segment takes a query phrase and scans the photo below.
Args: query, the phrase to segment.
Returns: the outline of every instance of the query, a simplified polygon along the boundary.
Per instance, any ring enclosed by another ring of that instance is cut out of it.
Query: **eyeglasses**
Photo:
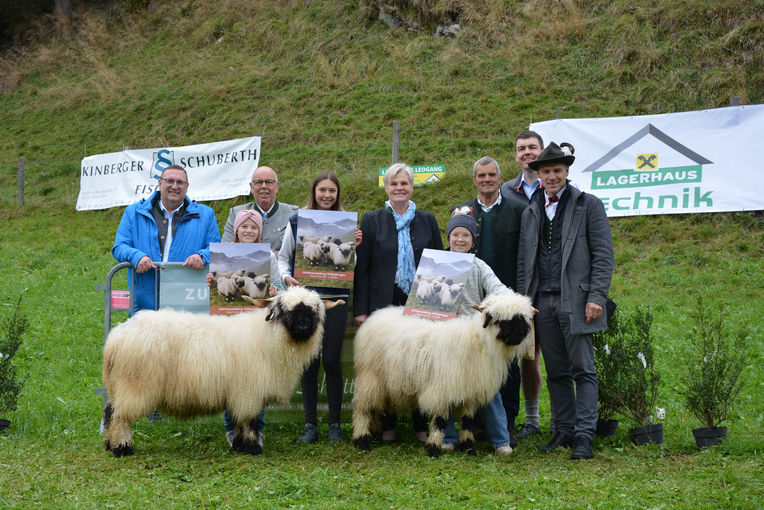
[[[278,181],[270,179],[266,180],[254,180],[250,182],[256,186],[262,186],[264,185],[268,186],[272,186],[276,183],[278,182]]]
[[[177,180],[171,179],[160,179],[163,181],[169,186],[173,186],[178,185],[176,186],[182,187],[188,184],[188,181]]]

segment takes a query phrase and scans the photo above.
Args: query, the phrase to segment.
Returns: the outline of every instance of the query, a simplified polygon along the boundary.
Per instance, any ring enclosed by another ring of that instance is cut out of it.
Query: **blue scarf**
[[[416,209],[416,205],[413,201],[409,201],[409,207],[403,215],[398,214],[392,207],[388,199],[385,204],[393,214],[398,235],[397,271],[396,273],[398,286],[404,293],[408,294],[415,277],[415,269],[413,248],[411,243],[409,227],[414,217]]]

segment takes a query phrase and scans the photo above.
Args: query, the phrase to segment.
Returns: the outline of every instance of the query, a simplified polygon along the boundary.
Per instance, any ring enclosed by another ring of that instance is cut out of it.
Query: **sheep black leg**
[[[437,416],[431,419],[430,426],[430,433],[426,445],[428,455],[432,458],[439,458],[442,453],[442,444],[445,433],[445,428],[447,424],[447,417]]]
[[[474,424],[474,420],[472,416],[464,415],[461,421],[460,441],[458,446],[459,450],[465,452],[470,455],[476,456],[476,451],[473,432]]]
[[[366,434],[353,440],[356,447],[360,450],[365,451],[370,451],[370,443],[372,438],[370,434]]]
[[[237,452],[253,455],[258,455],[262,453],[262,449],[258,441],[256,432],[257,428],[257,418],[255,417],[241,425],[237,425],[235,432],[235,436],[232,445],[232,449]]]

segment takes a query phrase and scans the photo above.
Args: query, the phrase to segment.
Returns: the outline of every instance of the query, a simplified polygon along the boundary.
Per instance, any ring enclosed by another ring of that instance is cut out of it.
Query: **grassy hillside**
[[[719,107],[738,95],[744,104],[764,102],[764,26],[762,1],[683,0],[671,2],[513,0],[418,2],[431,7],[420,19],[422,31],[393,30],[377,20],[372,1],[284,1],[130,0],[88,6],[78,2],[68,34],[43,17],[28,45],[4,48],[0,61],[0,315],[8,311],[21,291],[32,326],[19,353],[20,370],[29,377],[11,431],[0,435],[0,506],[191,505],[241,506],[247,499],[272,506],[382,506],[581,507],[595,506],[756,507],[762,493],[762,317],[764,313],[764,221],[758,212],[611,219],[616,255],[613,295],[620,304],[650,303],[655,313],[658,367],[664,376],[658,404],[667,409],[665,447],[641,449],[630,446],[626,423],[615,440],[597,443],[595,462],[572,466],[563,455],[541,456],[530,443],[508,459],[495,458],[484,448],[476,460],[451,455],[433,464],[411,443],[359,456],[350,445],[305,447],[294,443],[301,424],[289,419],[267,431],[266,454],[257,460],[231,455],[222,440],[220,417],[138,427],[137,457],[120,462],[105,456],[95,433],[102,401],[91,390],[101,385],[100,360],[103,337],[103,296],[95,287],[114,263],[110,251],[121,209],[75,213],[80,159],[85,155],[136,148],[192,144],[262,134],[262,163],[275,167],[283,182],[280,199],[303,204],[309,182],[318,171],[332,169],[340,175],[346,209],[365,211],[380,206],[385,196],[376,186],[376,169],[389,163],[393,120],[401,121],[401,160],[414,164],[446,163],[449,175],[442,183],[414,191],[418,207],[435,213],[444,227],[449,207],[475,194],[469,176],[472,162],[486,153],[498,158],[507,177],[518,172],[512,157],[513,135],[532,121],[561,117],[633,115]],[[729,325],[751,324],[753,331],[745,386],[730,421],[730,439],[724,447],[695,456],[690,429],[697,426],[678,396],[688,312],[697,294],[729,307]],[[431,25],[448,16],[463,26],[457,39],[432,38]],[[19,155],[26,158],[25,206],[16,206],[16,166]],[[222,227],[229,206],[249,200],[242,197],[211,203]],[[548,400],[543,401],[542,421],[548,419]],[[416,18],[415,7],[401,10]]]

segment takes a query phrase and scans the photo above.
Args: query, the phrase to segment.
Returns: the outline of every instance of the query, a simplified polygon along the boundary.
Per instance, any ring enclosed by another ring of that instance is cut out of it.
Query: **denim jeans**
[[[500,392],[497,392],[493,399],[485,406],[476,412],[481,415],[485,424],[485,435],[487,440],[491,443],[494,448],[504,447],[509,445],[510,439],[506,414]],[[458,444],[458,437],[453,416],[450,416],[445,430],[444,444]]]

